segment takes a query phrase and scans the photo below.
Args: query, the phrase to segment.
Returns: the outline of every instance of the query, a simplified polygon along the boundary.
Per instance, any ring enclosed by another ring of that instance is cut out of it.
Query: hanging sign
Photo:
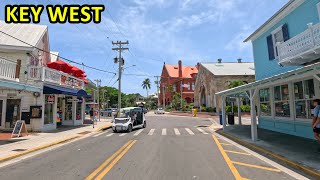
[[[47,97],[47,103],[50,104],[54,104],[55,100],[55,97],[52,95],[51,95]]]
[[[28,135],[27,128],[25,122],[26,121],[18,120],[15,125],[13,130],[12,135],[11,137],[15,136],[20,137],[21,133],[27,133]]]

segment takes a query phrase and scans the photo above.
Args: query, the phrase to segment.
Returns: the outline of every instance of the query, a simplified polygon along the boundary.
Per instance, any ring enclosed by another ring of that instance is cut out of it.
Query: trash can
[[[230,125],[234,125],[234,113],[228,113],[228,124]]]
[[[219,117],[220,125],[223,125],[222,114],[222,112],[219,112]]]

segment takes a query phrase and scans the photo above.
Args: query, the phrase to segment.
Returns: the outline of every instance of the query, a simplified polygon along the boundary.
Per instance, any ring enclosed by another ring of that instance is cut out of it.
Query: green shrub
[[[240,107],[242,112],[250,112],[251,110],[251,106],[249,105],[241,105]]]

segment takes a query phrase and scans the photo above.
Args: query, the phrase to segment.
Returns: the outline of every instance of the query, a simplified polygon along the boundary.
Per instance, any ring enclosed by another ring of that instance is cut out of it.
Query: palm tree
[[[149,78],[148,78],[144,80],[142,84],[143,89],[146,89],[147,93],[147,98],[148,96],[148,89],[152,88],[151,87],[151,83]]]

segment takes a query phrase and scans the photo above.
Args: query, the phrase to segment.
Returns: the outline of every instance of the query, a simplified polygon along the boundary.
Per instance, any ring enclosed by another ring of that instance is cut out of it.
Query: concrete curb
[[[60,140],[52,143],[40,146],[23,152],[14,154],[12,155],[10,155],[0,158],[0,163],[22,156],[36,151],[41,150],[46,148],[51,147],[55,145],[61,144],[66,142],[80,137],[82,136],[77,135],[75,136],[74,136]]]
[[[290,160],[280,155],[273,152],[260,147],[244,141],[232,135],[225,133],[221,131],[216,131],[216,133],[217,133],[228,138],[237,143],[245,147],[255,151],[268,157],[270,157],[278,161],[283,163],[292,168],[300,171],[315,178],[320,179],[320,173],[309,167],[305,166],[302,165],[296,162]]]
[[[113,126],[109,124],[98,128],[96,131],[97,132],[102,131],[108,129],[112,127]]]

